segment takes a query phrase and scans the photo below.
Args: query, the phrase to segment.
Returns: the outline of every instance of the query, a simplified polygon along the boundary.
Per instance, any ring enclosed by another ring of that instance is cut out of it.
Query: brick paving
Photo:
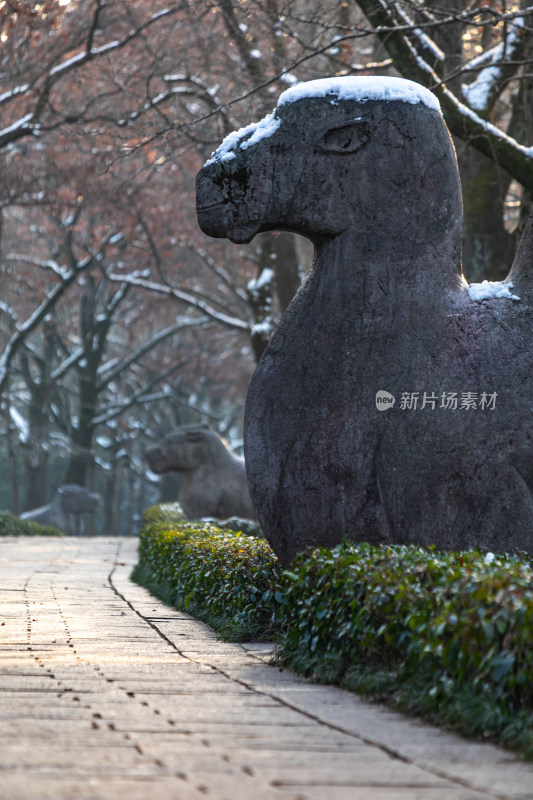
[[[169,608],[128,579],[137,556],[135,538],[0,538],[0,800],[110,800],[118,796],[133,800],[181,800],[208,798],[225,800],[533,800],[533,766],[494,746],[470,742],[370,703],[337,688],[314,685],[290,672],[268,664],[268,645],[219,642],[208,627],[184,613]]]

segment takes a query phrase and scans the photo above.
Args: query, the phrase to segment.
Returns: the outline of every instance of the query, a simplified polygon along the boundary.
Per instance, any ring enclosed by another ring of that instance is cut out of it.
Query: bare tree
[[[528,214],[533,189],[533,128],[531,124],[533,7],[524,2],[508,10],[496,3],[458,3],[454,0],[433,0],[429,2],[376,0],[356,0],[359,6],[401,75],[416,80],[431,89],[439,98],[446,121],[457,142],[465,200],[464,268],[469,279],[502,278],[507,274],[517,242],[505,226],[506,200],[512,179],[521,186],[522,222]]]
[[[0,383],[4,400],[4,443],[17,457],[10,409],[22,414],[33,431],[26,453],[27,497],[36,497],[44,472],[70,447],[69,479],[90,479],[91,469],[106,488],[108,508],[127,505],[132,480],[141,486],[143,440],[180,421],[206,419],[237,441],[243,398],[254,364],[301,280],[306,260],[301,241],[288,234],[266,234],[240,249],[204,239],[197,227],[194,209],[194,175],[225,134],[271,111],[280,92],[297,81],[332,75],[399,74],[420,81],[437,94],[457,146],[465,193],[465,268],[469,278],[500,277],[509,265],[533,186],[532,116],[532,7],[430,0],[347,0],[343,3],[300,0],[206,0],[165,3],[161,0],[74,0],[64,5],[47,0],[37,5],[6,2],[0,10],[2,94],[0,217]],[[27,464],[41,462],[32,479]],[[44,413],[30,416],[32,404]],[[44,443],[38,459],[33,448]]]

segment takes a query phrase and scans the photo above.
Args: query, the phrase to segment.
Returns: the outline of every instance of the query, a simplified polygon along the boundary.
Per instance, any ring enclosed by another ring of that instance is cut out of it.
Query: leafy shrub
[[[457,723],[463,732],[489,735],[497,730],[500,740],[519,743],[523,733],[528,742],[520,744],[533,755],[533,571],[531,562],[521,557],[495,556],[478,552],[443,553],[410,546],[379,547],[344,543],[333,550],[320,549],[298,557],[283,578],[283,601],[278,622],[281,631],[278,658],[305,674],[394,701],[436,719]],[[516,730],[519,716],[523,730]]]
[[[533,562],[524,556],[502,556],[478,552],[444,553],[411,546],[375,546],[344,543],[332,550],[319,548],[299,556],[285,572],[265,541],[205,524],[176,520],[174,525],[152,508],[141,532],[139,577],[167,593],[165,598],[201,617],[232,638],[277,636],[277,660],[317,680],[332,682],[393,703],[469,734],[495,738],[533,755]]]
[[[170,526],[168,511],[160,512],[152,507],[145,516],[139,544],[139,566],[133,577],[140,582],[157,585],[168,601],[205,619],[217,629],[233,638],[247,638],[271,634],[275,624],[277,606],[281,600],[279,585],[282,571],[272,551],[266,542],[231,530],[222,530],[211,524],[184,521],[176,516]]]
[[[5,511],[0,511],[0,536],[63,536],[62,532],[53,527],[41,525],[37,523],[28,520],[24,520],[17,516]]]
[[[382,665],[403,664],[406,669],[432,673],[435,677],[435,692],[445,689],[450,678],[471,682],[473,686],[497,696],[506,695],[507,701],[517,706],[525,702],[533,706],[533,571],[530,563],[518,557],[484,555],[478,552],[444,553],[406,546],[386,547],[344,544],[331,551],[320,549],[296,559],[291,571],[285,573],[283,616],[283,647],[288,652],[304,647],[309,652],[334,654],[342,664],[350,664],[356,657]]]
[[[183,513],[180,504],[176,503],[168,503],[151,506],[144,510],[143,515],[143,522],[145,526],[149,526],[153,524],[162,523],[166,523],[170,526],[179,523],[184,522],[186,518]]]
[[[265,538],[258,522],[248,519],[234,516],[223,520],[213,519],[212,521],[218,528],[232,531],[258,538]]]

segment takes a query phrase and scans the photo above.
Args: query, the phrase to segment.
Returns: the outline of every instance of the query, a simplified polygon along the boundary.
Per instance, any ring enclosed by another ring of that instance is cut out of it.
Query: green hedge
[[[25,520],[6,511],[0,511],[0,536],[63,536],[62,532],[52,527],[43,525],[27,520]]]
[[[229,530],[224,530],[209,524],[184,521],[181,515],[175,516],[171,525],[172,513],[167,507],[161,511],[156,507],[145,512],[144,524],[140,532],[139,564],[133,576],[135,580],[146,585],[172,604],[190,611],[211,624],[218,631],[235,640],[268,636],[273,632],[279,604],[282,598],[279,587],[282,571],[272,551],[266,541]]]
[[[307,555],[299,556],[284,576],[279,655],[289,666],[310,676],[386,700],[440,722],[448,722],[466,734],[495,738],[533,755],[533,571],[530,559],[474,552],[444,553],[413,547],[380,547],[344,544],[332,550],[318,549]]]
[[[231,638],[276,636],[277,660],[317,680],[334,683],[389,702],[472,735],[497,739],[533,756],[533,567],[529,557],[485,554],[480,552],[444,553],[408,546],[380,547],[345,543],[332,550],[318,549],[298,557],[284,572],[266,542],[205,525],[176,520],[174,526],[152,509],[141,532],[138,578],[180,607],[189,609]]]
[[[471,682],[473,686],[502,697],[517,707],[524,702],[533,708],[533,572],[530,564],[518,558],[470,553],[437,553],[414,547],[388,547],[354,546],[345,544],[332,551],[317,549],[307,557],[298,557],[292,571],[285,573],[284,598],[284,648],[296,652],[303,645],[310,654],[326,652],[349,664],[355,653],[378,664],[403,664],[406,669],[432,673],[435,677],[435,692],[445,690],[450,679]]]

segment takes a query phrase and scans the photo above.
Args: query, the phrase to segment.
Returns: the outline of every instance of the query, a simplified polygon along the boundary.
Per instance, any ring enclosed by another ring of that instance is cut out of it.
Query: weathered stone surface
[[[440,112],[420,101],[343,99],[334,94],[280,104],[274,114],[280,125],[248,147],[249,132],[210,160],[197,177],[198,220],[205,233],[243,243],[263,230],[290,230],[308,237],[315,246],[315,259],[306,280],[286,312],[250,383],[245,416],[245,455],[251,495],[262,528],[277,555],[285,564],[308,545],[333,546],[345,538],[376,543],[415,543],[453,550],[479,545],[497,551],[533,548],[532,331],[531,248],[524,245],[511,274],[517,301],[506,297],[481,301],[471,299],[460,265],[462,214],[460,185],[453,146]],[[376,402],[387,394],[394,404]]]
[[[245,471],[244,461],[233,454],[219,435],[205,426],[184,426],[166,435],[161,442],[147,449],[145,455],[148,464],[151,470],[158,474],[174,471],[179,473],[183,479],[179,489],[178,499],[186,516],[191,519],[206,517],[224,518],[233,516],[256,519],[255,512],[251,502]]]
[[[74,484],[65,484],[59,488],[52,502],[47,505],[21,513],[21,518],[53,527],[69,535],[79,535],[81,531],[81,513],[94,513],[99,505],[99,495],[90,492],[84,488]]]

